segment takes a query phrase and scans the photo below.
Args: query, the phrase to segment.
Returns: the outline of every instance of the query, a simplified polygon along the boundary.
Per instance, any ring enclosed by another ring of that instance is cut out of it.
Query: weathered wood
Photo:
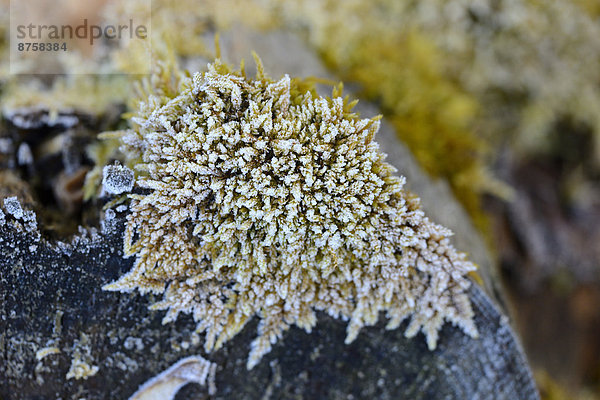
[[[188,316],[180,317],[176,323],[161,326],[162,312],[148,311],[149,299],[141,296],[103,292],[100,287],[129,269],[132,261],[121,257],[122,219],[118,219],[102,233],[78,236],[73,245],[61,245],[39,242],[34,250],[28,248],[36,240],[31,234],[18,231],[10,220],[0,230],[1,301],[0,316],[0,394],[3,399],[46,399],[57,398],[124,399],[134,393],[141,384],[183,357],[202,353],[202,338],[194,338],[194,323]],[[247,371],[245,366],[250,342],[255,334],[256,320],[220,350],[204,357],[217,364],[215,399],[259,399],[268,394],[273,398],[390,398],[433,399],[454,398],[537,399],[537,394],[526,363],[507,320],[476,285],[470,291],[481,339],[470,339],[457,328],[447,325],[443,328],[438,348],[429,352],[422,336],[406,340],[402,328],[386,332],[383,323],[362,330],[357,340],[348,346],[344,344],[346,323],[321,314],[316,329],[310,334],[293,327],[255,369]],[[66,379],[73,360],[79,357],[98,372],[86,379]],[[177,398],[208,398],[207,389],[190,384]],[[56,347],[60,352],[36,360],[36,351]]]

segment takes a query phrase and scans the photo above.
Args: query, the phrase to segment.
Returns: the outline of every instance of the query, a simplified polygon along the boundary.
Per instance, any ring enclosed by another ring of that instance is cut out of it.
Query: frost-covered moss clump
[[[375,324],[380,312],[385,312],[392,330],[410,316],[407,337],[423,332],[430,348],[435,348],[440,328],[445,320],[457,325],[472,337],[477,335],[470,304],[465,291],[470,282],[464,276],[476,267],[448,243],[449,231],[426,218],[416,197],[403,190],[404,179],[394,176],[373,138],[379,127],[378,119],[360,119],[335,90],[332,98],[319,97],[306,83],[285,76],[277,82],[265,77],[259,64],[257,79],[250,79],[216,61],[206,72],[183,78],[164,74],[148,87],[131,121],[133,129],[119,133],[124,153],[139,173],[135,184],[145,194],[132,194],[125,236],[125,253],[136,257],[133,270],[105,288],[111,290],[163,293],[165,298],[153,307],[168,310],[164,322],[173,321],[180,312],[192,313],[200,331],[206,331],[206,351],[218,348],[241,330],[254,315],[260,317],[258,336],[253,342],[248,367],[254,366],[292,323],[309,332],[316,323],[317,309],[348,321],[347,343],[355,339],[361,327]]]

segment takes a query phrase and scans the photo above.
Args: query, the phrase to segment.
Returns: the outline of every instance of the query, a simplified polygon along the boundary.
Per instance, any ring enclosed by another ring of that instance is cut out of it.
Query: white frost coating
[[[23,218],[24,216],[24,211],[17,197],[16,196],[12,196],[4,199],[4,205],[6,212],[13,216],[14,218],[19,219]]]
[[[18,164],[22,166],[25,165],[29,165],[33,163],[33,155],[30,148],[28,144],[24,142],[19,147],[17,151],[17,160]]]
[[[25,222],[27,231],[32,232],[36,231],[37,229],[37,224],[36,215],[34,211],[30,210],[26,210],[25,212],[24,210],[23,221]]]
[[[68,129],[76,125],[79,121],[78,117],[71,115],[60,115],[54,116],[48,113],[44,112],[37,118],[28,117],[34,113],[45,110],[42,110],[31,108],[23,108],[15,110],[9,111],[5,113],[6,118],[10,120],[17,128],[24,129],[34,129],[39,128],[45,125],[51,127],[58,126],[62,126]]]
[[[197,383],[201,385],[208,385],[208,390],[210,396],[216,394],[216,388],[214,383],[216,370],[216,365],[200,356],[192,356],[180,360],[161,373],[152,378],[142,385],[128,400],[153,400],[158,399],[165,400],[169,400],[173,399],[179,390],[188,383]]]
[[[151,308],[168,310],[163,322],[174,321],[180,313],[190,313],[198,324],[197,332],[206,332],[204,345],[206,352],[217,349],[239,332],[254,315],[260,316],[257,338],[252,342],[247,367],[251,370],[293,324],[309,332],[317,322],[317,310],[348,321],[346,343],[353,342],[362,327],[376,324],[382,312],[389,320],[388,329],[398,328],[404,319],[411,318],[406,334],[411,337],[422,331],[430,349],[436,346],[439,330],[445,321],[460,326],[470,337],[478,336],[466,290],[470,283],[466,275],[476,267],[452,247],[448,238],[450,231],[431,222],[421,209],[417,197],[403,189],[405,179],[396,176],[373,139],[380,125],[377,119],[359,119],[336,90],[332,99],[322,98],[285,78],[275,82],[262,76],[254,81],[215,62],[205,73],[180,81],[180,92],[170,99],[149,94],[150,103],[141,103],[133,130],[121,132],[123,150],[143,173],[135,184],[146,193],[131,197],[123,247],[125,256],[137,256],[133,269],[115,282],[102,287],[106,290],[164,293],[163,300]]]
[[[117,222],[115,218],[116,214],[114,210],[112,209],[107,209],[105,212],[104,218],[101,222],[101,232],[106,234],[107,233],[111,232],[116,228],[116,224]]]
[[[124,166],[118,165],[113,165],[103,167],[103,177],[102,184],[107,193],[112,194],[119,194],[132,191],[135,179],[134,178],[134,174],[132,170]]]
[[[115,211],[111,209],[107,209],[105,213],[105,219],[108,221],[113,220],[115,216]]]

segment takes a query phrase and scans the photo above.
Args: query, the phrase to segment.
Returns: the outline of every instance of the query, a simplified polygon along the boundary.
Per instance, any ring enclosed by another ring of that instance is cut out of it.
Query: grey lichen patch
[[[16,196],[12,196],[4,199],[3,204],[4,202],[4,207],[7,213],[11,215],[17,219],[21,219],[24,217],[25,213],[17,197]]]
[[[37,228],[37,220],[35,212],[32,210],[25,209],[22,205],[17,196],[11,196],[6,198],[2,201],[7,214],[14,219],[18,226],[21,226],[19,222],[23,223],[26,230],[31,233],[37,233],[39,235]],[[0,216],[0,225],[5,223],[6,217],[3,212]]]
[[[180,312],[193,314],[199,332],[206,332],[205,350],[215,350],[238,333],[254,315],[260,317],[257,338],[253,341],[247,367],[251,369],[292,324],[310,332],[317,322],[316,310],[348,321],[346,343],[353,342],[362,326],[375,325],[381,311],[387,315],[389,329],[396,329],[406,317],[411,319],[405,334],[411,337],[422,331],[431,350],[436,347],[439,331],[445,320],[459,326],[471,337],[478,336],[466,290],[470,283],[465,275],[476,267],[449,244],[450,231],[430,221],[421,210],[418,198],[403,189],[404,179],[396,176],[373,140],[379,126],[379,119],[360,119],[336,89],[331,98],[319,97],[307,83],[285,76],[277,82],[265,77],[259,64],[256,80],[215,61],[206,72],[187,77],[182,74],[155,76],[142,94],[130,130],[119,133],[123,152],[140,173],[137,184],[144,194],[131,194],[130,213],[127,218],[124,253],[136,257],[132,270],[104,289],[110,290],[164,293],[164,298],[152,308],[168,310],[164,323],[175,320]]]
[[[129,336],[125,340],[123,344],[124,348],[130,350],[134,348],[135,348],[139,351],[142,351],[144,348],[143,340],[141,338],[137,338]]]
[[[37,332],[24,334],[20,333],[16,334],[12,331],[8,331],[0,333],[0,348],[11,350],[6,353],[1,355],[0,376],[8,381],[8,387],[11,387],[11,378],[17,376],[30,382],[35,382],[39,385],[43,385],[46,376],[56,370],[60,370],[59,366],[60,342],[59,338],[50,338]]]

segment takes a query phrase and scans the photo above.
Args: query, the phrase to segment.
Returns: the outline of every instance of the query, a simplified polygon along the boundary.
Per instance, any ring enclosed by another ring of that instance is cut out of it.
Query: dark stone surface
[[[203,337],[193,334],[195,325],[189,316],[180,316],[176,323],[161,325],[164,312],[147,310],[152,297],[101,291],[101,287],[129,269],[133,259],[122,259],[122,215],[117,213],[117,219],[104,223],[103,229],[80,232],[69,246],[45,242],[37,232],[28,232],[7,215],[5,224],[0,223],[0,399],[126,399],[144,382],[185,356],[199,354],[217,364],[215,396],[208,396],[206,388],[190,384],[178,393],[177,399],[364,399],[537,399],[538,395],[525,360],[508,323],[482,290],[473,285],[470,292],[481,337],[477,339],[468,338],[459,329],[447,324],[443,328],[437,349],[429,352],[422,334],[411,340],[403,336],[405,325],[394,331],[385,331],[383,319],[376,327],[364,328],[352,344],[344,345],[346,323],[321,314],[316,328],[310,334],[292,327],[252,371],[245,370],[250,341],[256,336],[256,321],[252,322],[223,348],[211,354],[204,354]],[[76,351],[89,357],[88,363],[99,368],[96,374],[85,379],[65,379]],[[45,347],[56,347],[61,351],[37,361],[35,352]]]

